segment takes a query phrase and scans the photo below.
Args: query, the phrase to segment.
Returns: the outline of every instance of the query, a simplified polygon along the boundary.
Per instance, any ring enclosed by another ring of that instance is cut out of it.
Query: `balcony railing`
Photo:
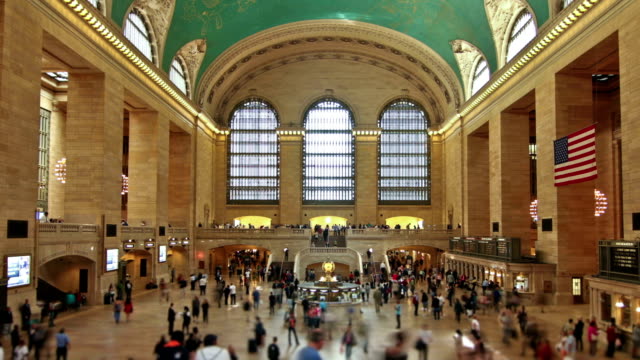
[[[85,242],[98,241],[100,238],[100,226],[95,224],[56,223],[37,223],[38,241],[41,244],[67,242]]]
[[[99,229],[99,226],[94,224],[84,224],[62,223],[38,223],[38,233],[79,233],[86,232],[97,233]]]
[[[599,272],[598,277],[626,282],[640,283],[640,267],[639,263],[640,241],[614,240],[599,240]]]
[[[252,238],[254,237],[258,238],[271,237],[286,237],[307,238],[311,236],[311,229],[287,228],[254,229],[240,228],[197,228],[197,239],[204,239],[227,238],[244,238],[248,237]]]

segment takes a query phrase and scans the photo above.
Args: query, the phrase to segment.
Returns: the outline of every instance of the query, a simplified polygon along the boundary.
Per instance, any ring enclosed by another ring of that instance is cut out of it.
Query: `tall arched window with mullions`
[[[304,121],[305,132],[304,141],[303,188],[303,204],[353,204],[355,195],[354,160],[354,145],[353,132],[354,120],[351,110],[344,104],[336,99],[326,98],[315,103],[307,110]]]
[[[256,204],[279,203],[279,145],[276,130],[279,124],[277,113],[273,107],[262,99],[252,98],[242,102],[236,107],[231,116],[228,163],[228,188],[227,201],[231,204]]]
[[[428,135],[428,120],[424,110],[416,103],[407,99],[401,99],[388,104],[380,116],[379,125],[382,130],[379,145],[379,168],[378,187],[380,204],[430,204],[430,161]]]
[[[155,62],[152,40],[150,31],[150,27],[141,12],[137,9],[133,9],[127,16],[125,20],[124,29],[123,31],[126,38],[147,58],[153,62]]]

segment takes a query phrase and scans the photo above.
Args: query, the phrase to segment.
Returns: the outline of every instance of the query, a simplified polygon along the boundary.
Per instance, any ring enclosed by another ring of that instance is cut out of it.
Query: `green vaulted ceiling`
[[[484,5],[484,0],[176,0],[175,10],[164,50],[162,68],[167,71],[176,52],[187,43],[196,39],[205,38],[207,42],[207,51],[198,76],[198,81],[209,65],[224,51],[237,42],[253,34],[272,27],[298,21],[325,19],[340,19],[366,22],[389,28],[406,34],[424,43],[438,53],[454,69],[458,69],[449,41],[459,39],[466,40],[482,50],[490,64],[492,71],[496,69],[496,52]],[[113,0],[112,18],[120,27],[133,0]],[[528,2],[536,13],[538,25],[544,23],[549,16],[548,0],[532,0]]]

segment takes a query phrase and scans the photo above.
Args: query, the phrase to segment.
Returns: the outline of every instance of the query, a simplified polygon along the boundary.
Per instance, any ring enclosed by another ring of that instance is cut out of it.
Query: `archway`
[[[170,279],[168,279],[172,282],[177,281],[177,278],[181,275],[187,278],[189,269],[189,262],[188,251],[185,247],[176,245],[170,248],[167,253],[167,262],[169,267]]]
[[[386,253],[391,270],[394,271],[400,267],[412,269],[416,274],[423,270],[427,273],[431,268],[441,268],[444,260],[444,250],[429,246],[415,245],[409,245],[395,248],[387,249]]]
[[[125,253],[120,259],[122,261],[126,261],[126,277],[133,283],[133,292],[136,292],[140,290],[144,290],[146,285],[153,279],[153,260],[152,255],[149,251],[136,249]]]
[[[250,269],[252,276],[258,276],[262,269],[270,265],[269,258],[271,254],[271,250],[260,246],[238,244],[234,245],[227,245],[209,249],[209,264],[208,269],[209,273],[215,275],[217,271],[220,271],[221,275],[227,279],[241,276],[248,269]]]
[[[346,218],[335,216],[328,215],[324,216],[320,216],[314,217],[309,220],[311,228],[313,228],[317,225],[324,227],[328,224],[330,228],[334,225],[346,226],[347,222]]]
[[[252,226],[256,228],[270,228],[272,219],[267,217],[261,216],[242,216],[234,218],[234,226],[239,226],[243,227],[248,228]]]
[[[388,218],[385,221],[388,226],[392,229],[399,225],[401,229],[407,229],[407,225],[412,230],[415,226],[419,229],[425,228],[424,227],[422,218],[408,216],[398,216],[394,217]]]
[[[37,292],[37,299],[47,302],[58,301],[64,304],[66,303],[66,295],[79,293],[86,296],[87,304],[97,304],[101,299],[97,299],[96,288],[96,265],[94,261],[85,257],[76,255],[69,255],[56,258],[40,265]]]

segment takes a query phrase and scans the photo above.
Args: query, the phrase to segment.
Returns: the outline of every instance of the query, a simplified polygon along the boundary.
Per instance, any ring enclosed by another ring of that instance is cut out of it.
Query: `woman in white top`
[[[14,351],[14,355],[13,359],[16,360],[28,360],[29,358],[29,350],[24,341],[25,340],[20,340],[17,347],[16,347]]]

